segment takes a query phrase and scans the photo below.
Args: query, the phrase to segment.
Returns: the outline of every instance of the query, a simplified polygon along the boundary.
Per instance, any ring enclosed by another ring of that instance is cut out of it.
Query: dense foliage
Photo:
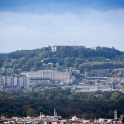
[[[25,50],[17,51],[6,54],[0,54],[0,68],[4,67],[5,68],[12,68],[17,70],[26,71],[34,70],[47,69],[57,68],[55,69],[72,68],[79,69],[82,71],[85,69],[96,69],[111,68],[109,69],[118,68],[124,68],[124,53],[114,48],[100,47],[96,50],[90,49],[91,48],[79,47],[74,47],[68,46],[62,47],[58,47],[56,52],[52,52],[52,50],[50,46],[44,48],[32,50]],[[48,65],[52,62],[51,66]]]
[[[0,106],[1,110],[0,112],[1,116],[28,116],[26,115],[34,116],[38,116],[40,112],[42,112],[46,115],[53,115],[53,111],[55,107],[56,108],[58,115],[62,116],[63,118],[68,117],[75,115],[79,117],[88,118],[97,118],[102,117],[109,118],[113,118],[114,115],[113,112],[116,108],[118,111],[118,117],[120,114],[124,114],[124,95],[120,93],[116,92],[104,93],[78,93],[73,93],[69,91],[61,90],[47,90],[43,91],[38,91],[26,92],[16,91],[0,92]]]

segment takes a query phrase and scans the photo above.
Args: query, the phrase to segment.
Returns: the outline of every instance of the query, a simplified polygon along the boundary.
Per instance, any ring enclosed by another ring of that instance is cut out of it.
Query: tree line
[[[53,111],[55,107],[56,108],[58,115],[63,117],[64,118],[69,118],[75,115],[79,117],[86,118],[86,119],[105,118],[114,118],[114,110],[118,109],[118,116],[119,116],[124,113],[124,96],[122,93],[116,92],[106,92],[102,93],[98,92],[94,93],[73,93],[68,90],[59,90],[51,89],[53,90],[35,91],[30,91],[26,92],[18,91],[10,91],[6,92],[2,91],[0,93],[0,115],[9,117],[16,116],[37,116],[41,113],[40,112],[45,114],[46,115],[53,115]]]

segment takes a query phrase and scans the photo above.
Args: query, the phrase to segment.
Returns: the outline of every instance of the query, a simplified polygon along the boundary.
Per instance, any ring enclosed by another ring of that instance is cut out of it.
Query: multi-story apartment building
[[[17,77],[7,77],[6,84],[9,86],[13,86],[11,87],[17,86]]]
[[[28,89],[29,85],[29,78],[25,77],[19,77],[18,80],[17,84],[19,88],[23,88]]]
[[[0,76],[0,86],[4,86],[5,84],[5,76]]]
[[[51,70],[38,70],[40,71],[29,72],[27,73],[27,77],[32,78],[37,78],[35,77],[43,78],[47,78],[51,80],[60,81],[66,82],[70,79],[71,75],[71,73],[67,71],[63,71]]]
[[[25,77],[6,77],[6,84],[7,86],[16,87],[22,88],[22,87],[27,89],[29,84],[29,78]],[[5,83],[4,84],[5,86]]]

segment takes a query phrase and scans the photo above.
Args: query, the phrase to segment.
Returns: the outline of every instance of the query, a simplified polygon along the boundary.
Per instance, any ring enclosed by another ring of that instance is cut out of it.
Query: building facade
[[[40,71],[28,72],[26,76],[30,78],[34,78],[32,77],[37,78],[35,77],[43,78],[47,78],[51,80],[59,81],[63,81],[67,82],[68,79],[69,81],[71,74],[71,73],[66,71],[62,71],[52,70],[38,70]]]
[[[18,86],[19,88],[23,88],[28,89],[29,85],[29,78],[25,77],[19,77],[18,80]]]
[[[13,86],[11,87],[17,86],[17,77],[7,77],[6,84],[9,86]]]
[[[0,86],[4,86],[5,84],[5,76],[0,76]]]

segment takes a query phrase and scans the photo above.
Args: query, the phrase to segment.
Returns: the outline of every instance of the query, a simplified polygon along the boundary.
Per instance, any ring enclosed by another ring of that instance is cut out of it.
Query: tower
[[[55,107],[54,110],[54,117],[58,115],[57,114]]]
[[[54,52],[58,49],[57,48],[56,46],[52,46],[52,52]]]
[[[114,110],[114,119],[117,119],[117,110]]]

